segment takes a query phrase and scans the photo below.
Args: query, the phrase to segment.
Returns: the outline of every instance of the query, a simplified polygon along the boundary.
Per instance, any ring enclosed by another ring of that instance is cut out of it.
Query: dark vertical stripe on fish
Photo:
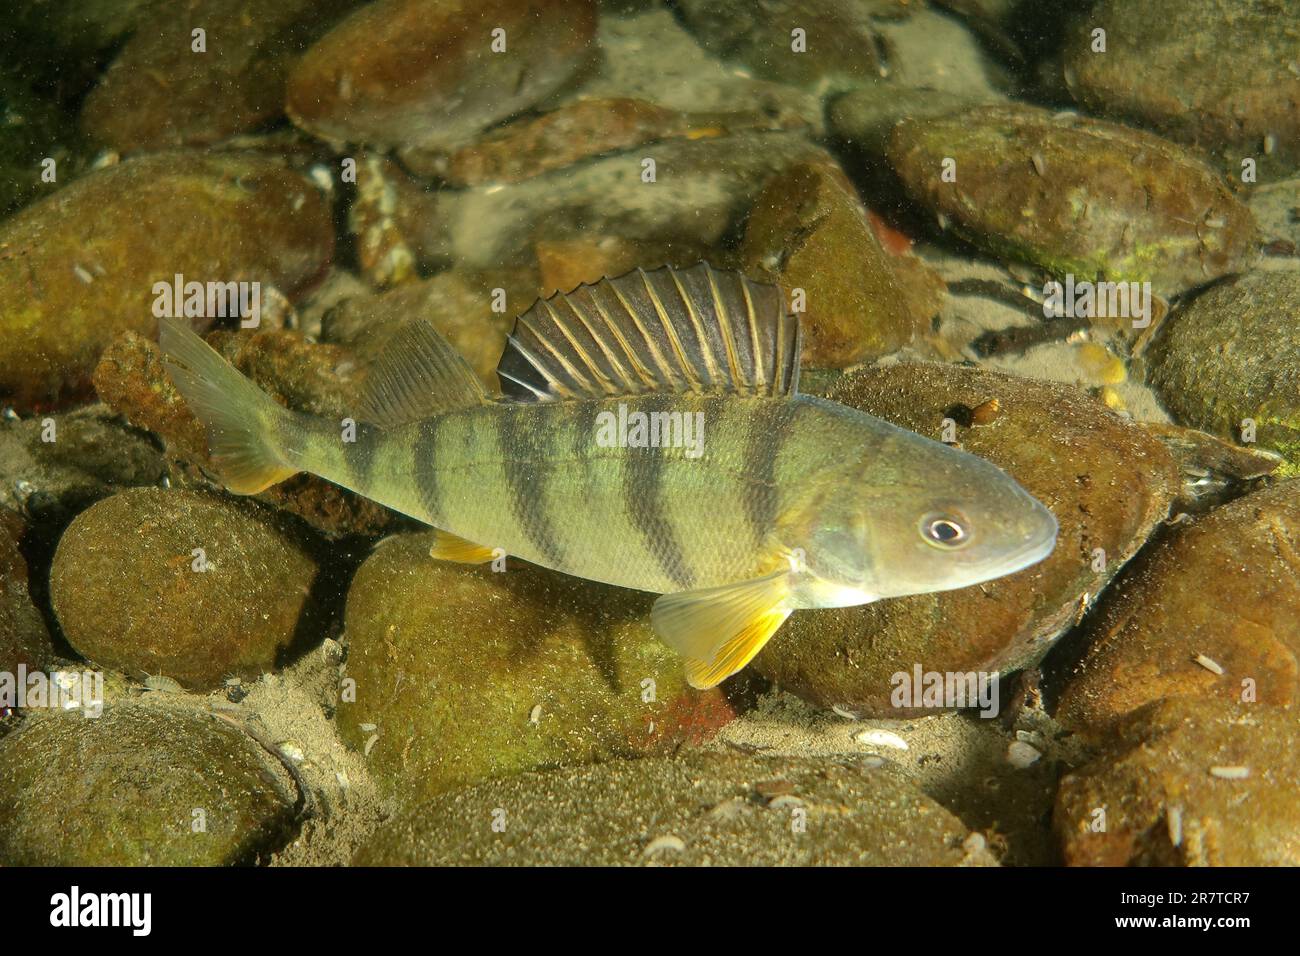
[[[526,421],[521,409],[504,408],[493,416],[501,458],[501,465],[507,488],[510,512],[526,538],[551,566],[562,566],[564,554],[554,528],[546,512],[546,482],[555,471],[550,463],[550,453],[542,444],[542,436],[547,432],[537,420]]]
[[[375,443],[364,425],[355,423],[355,441],[344,441],[340,432],[340,438],[343,448],[343,462],[350,481],[349,486],[365,494],[370,487],[368,483],[375,465]]]
[[[750,419],[742,458],[744,479],[748,486],[744,498],[745,511],[755,543],[762,543],[773,530],[777,516],[778,502],[775,475],[777,459],[790,435],[792,416],[790,402],[775,400],[759,401],[754,415]]]
[[[663,573],[683,590],[689,590],[693,587],[695,576],[688,564],[682,546],[665,510],[663,480],[667,449],[661,447],[629,448],[625,450],[625,463],[623,471],[623,490],[632,522],[641,535],[647,550],[653,557]],[[673,400],[664,398],[650,398],[638,403],[638,410],[646,413],[648,426],[649,416],[655,412],[673,411]],[[683,416],[691,412],[681,411]]]
[[[438,455],[439,434],[443,421],[442,417],[434,417],[421,422],[413,443],[412,456],[412,479],[415,485],[419,500],[429,522],[437,526],[442,518],[442,498],[443,490],[439,482]]]

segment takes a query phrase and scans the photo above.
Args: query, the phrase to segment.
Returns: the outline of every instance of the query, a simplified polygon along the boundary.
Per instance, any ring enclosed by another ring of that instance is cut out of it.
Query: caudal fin
[[[255,494],[295,474],[299,470],[289,464],[277,442],[292,414],[277,404],[191,330],[175,320],[161,319],[159,341],[168,373],[196,415],[209,430],[209,456],[226,488],[238,494]]]

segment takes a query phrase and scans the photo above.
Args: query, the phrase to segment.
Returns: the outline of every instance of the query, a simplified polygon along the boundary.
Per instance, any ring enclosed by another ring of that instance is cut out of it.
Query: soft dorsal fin
[[[407,324],[395,334],[369,372],[360,404],[359,419],[384,427],[391,427],[430,417],[449,410],[483,403],[489,400],[479,380],[463,358],[427,321],[417,320]]]
[[[774,396],[794,394],[797,387],[801,338],[798,320],[786,311],[779,287],[753,282],[736,272],[716,271],[702,262],[684,270],[666,266],[649,272],[639,270],[538,301],[518,319],[497,370],[507,399],[518,401],[608,398],[656,392]]]

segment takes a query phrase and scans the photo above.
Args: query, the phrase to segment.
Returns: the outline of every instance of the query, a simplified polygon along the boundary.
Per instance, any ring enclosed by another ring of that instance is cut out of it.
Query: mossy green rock
[[[376,832],[354,861],[362,865],[759,866],[895,865],[910,866],[996,865],[992,856],[955,816],[888,769],[831,759],[766,758],[689,751],[676,759],[615,760],[598,766],[526,774],[439,796]]]
[[[0,864],[11,866],[58,866],[225,865],[250,863],[285,841],[293,816],[292,784],[251,737],[200,712],[162,710],[138,705],[107,706],[96,719],[72,713],[30,718],[26,725],[0,742]]]
[[[1256,256],[1257,228],[1252,215],[1212,170],[1186,150],[1159,137],[1114,124],[1023,106],[984,106],[940,117],[906,120],[893,128],[887,159],[915,199],[943,217],[962,236],[998,257],[1038,265],[1057,275],[1073,274],[1078,280],[1151,281],[1154,292],[1167,296],[1246,268]],[[945,161],[955,161],[955,181],[945,181]]]
[[[344,741],[366,752],[370,770],[385,791],[408,803],[448,789],[533,768],[591,761],[617,753],[640,754],[676,746],[685,739],[705,736],[733,715],[719,691],[702,693],[685,686],[680,659],[654,637],[648,622],[650,595],[589,583],[510,560],[504,572],[437,561],[427,555],[433,536],[421,532],[384,541],[357,573],[348,596],[346,618],[348,654],[337,718]]]
[[[1253,156],[1263,172],[1286,173],[1300,164],[1300,72],[1296,69],[1300,42],[1300,3],[1292,0],[1103,0],[1086,16],[1080,17],[1065,46],[1065,79],[1073,95],[1091,111],[1104,113],[1158,130],[1175,139],[1223,156],[1227,170],[1239,176],[1241,159]],[[1100,27],[1106,30],[1106,51],[1095,53],[1093,31]],[[1274,148],[1265,154],[1262,140],[1271,134]],[[1170,29],[1153,29],[1153,24],[1168,24]]]
[[[976,587],[884,600],[864,606],[795,612],[755,659],[755,668],[787,689],[823,706],[841,705],[871,715],[895,717],[922,712],[914,707],[896,707],[892,698],[894,673],[912,674],[916,665],[929,672],[1005,672],[1038,660],[1078,614],[1085,595],[1096,596],[1162,520],[1181,480],[1166,447],[1142,428],[1118,416],[1078,389],[973,368],[934,364],[901,364],[847,374],[826,396],[937,440],[945,417],[953,419],[961,447],[1003,468],[1056,516],[1060,528],[1055,551],[1038,565]],[[971,410],[996,399],[999,409],[987,424],[971,424]]]
[[[1300,271],[1268,271],[1253,273],[1209,289],[1167,319],[1147,355],[1149,379],[1167,407],[1181,423],[1239,441],[1246,419],[1254,423],[1256,444],[1282,453],[1287,458],[1278,475],[1300,475],[1300,304]]]
[[[183,274],[186,281],[261,281],[264,303],[271,286],[292,297],[325,269],[333,250],[333,224],[329,205],[313,184],[273,156],[236,153],[205,154],[181,151],[152,154],[90,173],[0,222],[0,340],[0,399],[23,408],[88,393],[90,376],[103,347],[125,329],[151,335],[156,331],[154,284]]]
[[[842,368],[892,352],[911,342],[923,317],[911,315],[898,283],[888,254],[883,249],[851,184],[835,165],[808,163],[796,165],[771,179],[749,213],[741,256],[749,276],[780,284],[784,290],[802,289],[805,297],[803,363],[815,367]]]
[[[1181,527],[1137,559],[1105,597],[1089,632],[1090,647],[1077,675],[1065,688],[1056,717],[1068,726],[1103,733],[1117,719],[1156,699],[1175,696],[1238,701],[1247,690],[1259,705],[1282,706],[1300,702],[1300,480],[1291,480],[1251,493]],[[1200,655],[1221,667],[1221,675],[1197,662]]]
[[[227,498],[190,491],[138,488],[102,500],[77,517],[61,538],[50,575],[50,598],[64,634],[75,649],[93,662],[138,678],[161,674],[193,689],[213,688],[231,675],[254,679],[274,667],[293,640],[317,570],[313,559],[262,511]]]
[[[1062,779],[1052,822],[1067,865],[1118,866],[1300,866],[1300,722],[1295,708],[1276,708],[1179,698],[1158,702],[1133,713],[1111,733],[1104,751],[1092,762]],[[1096,827],[1098,809],[1105,810],[1105,829]]]

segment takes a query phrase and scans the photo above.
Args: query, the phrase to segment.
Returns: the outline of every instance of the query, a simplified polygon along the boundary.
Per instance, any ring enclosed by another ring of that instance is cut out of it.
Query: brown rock
[[[1300,866],[1300,809],[1294,797],[1300,789],[1300,736],[1294,709],[1258,707],[1188,699],[1165,700],[1133,713],[1116,728],[1100,757],[1062,780],[1054,815],[1054,826],[1066,864],[1078,866]],[[1098,827],[1099,811],[1104,812],[1104,828]]]
[[[596,26],[596,5],[590,0],[379,0],[350,15],[310,49],[289,76],[286,111],[296,124],[323,139],[436,153],[463,144],[484,128],[527,107],[554,91],[584,63]],[[494,30],[504,30],[505,51],[493,52]]]
[[[213,143],[238,133],[251,131],[283,115],[285,77],[290,66],[308,45],[357,0],[290,0],[269,4],[248,0],[187,0],[151,17],[147,27],[134,34],[83,103],[80,125],[89,138],[110,148],[128,152]],[[205,51],[193,50],[192,30],[204,29]]]
[[[322,273],[333,251],[333,227],[330,209],[315,187],[277,159],[254,154],[171,152],[145,156],[93,172],[0,223],[0,334],[7,346],[0,354],[0,397],[25,407],[59,398],[85,394],[101,350],[122,330],[153,334],[156,329],[154,284],[182,274],[186,281],[255,281],[293,297]]]
[[[1107,594],[1089,629],[1090,647],[1077,675],[1065,689],[1056,717],[1064,723],[1098,733],[1142,705],[1166,697],[1214,698],[1234,702],[1249,699],[1263,705],[1286,706],[1300,697],[1300,483],[1291,479],[1260,490],[1179,527],[1139,558]],[[1223,670],[1221,675],[1196,660],[1202,656]]]
[[[896,280],[891,258],[882,248],[850,182],[834,165],[803,163],[773,177],[761,193],[749,215],[741,257],[751,275],[780,284],[788,297],[803,291],[805,310],[801,316],[805,338],[803,364],[818,368],[842,368],[895,351],[912,340],[921,316],[913,316]]]
[[[46,626],[29,593],[27,562],[19,549],[24,523],[18,515],[8,509],[0,508],[0,670],[14,675],[21,664],[29,670],[44,668],[52,665],[55,654]]]

